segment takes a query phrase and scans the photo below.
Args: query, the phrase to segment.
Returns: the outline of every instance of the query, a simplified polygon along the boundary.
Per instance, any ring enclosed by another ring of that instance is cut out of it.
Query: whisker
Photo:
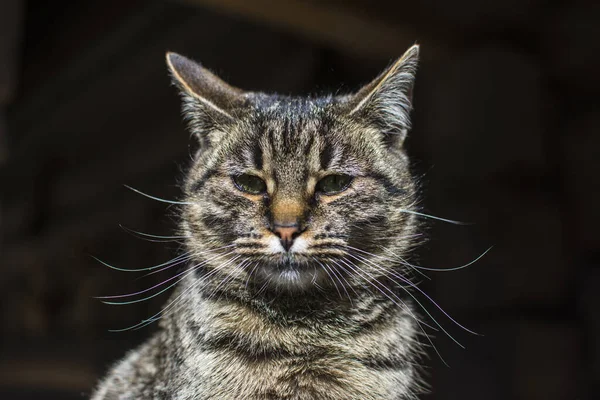
[[[419,237],[424,236],[424,234],[420,233],[413,233],[415,234],[403,235],[395,236],[391,237],[387,237],[371,238],[370,240],[386,241],[393,240],[405,239]]]
[[[359,296],[355,289],[341,273],[340,275],[344,280],[357,297],[358,296]],[[349,271],[341,265],[335,260],[330,260],[345,272],[346,272],[348,275]]]
[[[415,265],[408,262],[406,260],[392,252],[390,249],[380,246],[381,249],[391,254],[399,259],[401,263],[414,269],[418,272],[418,270],[422,270],[438,272],[444,272],[455,271],[463,269],[468,267],[472,265],[478,261],[490,251],[493,247],[492,245],[481,254],[473,260],[463,265],[455,267],[447,268],[432,268]],[[383,257],[348,245],[345,246],[368,255],[384,259],[390,261],[395,261],[395,260]],[[432,279],[426,275],[422,273],[420,274],[428,279]]]
[[[168,311],[177,311],[177,309],[171,310],[176,307],[182,307],[186,301],[190,301],[190,297],[186,297],[188,293],[204,282],[209,278],[214,275],[219,271],[221,266],[227,265],[229,263],[224,263],[214,270],[213,270],[206,275],[195,284],[191,286],[185,290],[158,313],[151,317],[131,327],[123,329],[126,330],[136,330],[141,329],[161,319],[166,316]],[[120,331],[119,329],[114,332]]]
[[[398,278],[422,294],[452,322],[464,330],[472,334],[477,335],[477,333],[470,330],[459,323],[453,318],[427,294],[417,286],[408,280],[399,276]],[[443,332],[458,345],[462,348],[466,348],[443,328],[443,327],[431,314],[412,293],[401,285],[400,286],[403,290],[417,302],[417,303]],[[387,271],[378,265],[365,258],[360,259],[355,255],[349,253],[349,255],[361,261],[366,262],[376,268],[394,282],[398,285],[398,282],[387,274]]]
[[[350,302],[351,306],[353,306],[353,302],[351,297],[349,293],[346,288],[346,285],[343,284],[341,280],[344,280],[348,286],[349,285],[348,281],[344,278],[340,271],[336,271],[334,267],[329,266],[331,270],[332,273],[339,283],[348,298],[349,302]],[[328,265],[327,263],[324,264]]]
[[[474,264],[486,255],[493,247],[494,246],[491,246],[487,249],[480,255],[473,260],[466,264],[460,266],[449,268],[432,268],[413,265],[412,268],[417,268],[422,270],[438,272],[447,272],[460,270],[468,267]]]
[[[166,262],[160,264],[145,268],[132,269],[128,269],[116,267],[92,255],[90,257],[107,267],[118,271],[125,272],[134,272],[147,271],[162,267],[169,264],[173,262],[179,261],[181,259],[186,257],[190,257],[190,253],[185,253],[178,256]]]
[[[439,330],[424,322],[419,320],[408,305],[394,293],[388,289],[385,285],[381,284],[377,279],[371,276],[372,281],[365,279],[363,275],[353,267],[352,268],[352,263],[347,263],[345,258],[343,258],[339,261],[341,261],[353,270],[357,275],[361,277],[367,282],[377,289],[386,297],[395,304],[400,307],[403,307],[414,320],[417,325],[430,344],[442,362],[447,366],[448,365],[443,357],[436,347],[428,334],[424,331],[423,325],[435,331]],[[401,304],[401,306],[388,295],[383,292],[374,282],[380,283],[379,284],[391,293]],[[363,270],[363,272],[370,276],[367,272]],[[359,267],[355,265],[356,269]]]
[[[382,247],[379,247],[383,250],[390,253],[394,256],[397,257],[401,264],[402,264],[409,267],[415,272],[428,280],[431,280],[431,277],[430,277],[421,271],[419,266],[414,265],[410,263],[403,258],[401,256],[397,255],[390,250],[386,248]]]
[[[418,320],[406,303],[395,293],[388,288],[378,280],[366,271],[362,270],[362,268],[359,272],[356,268],[360,268],[358,266],[350,262],[345,258],[339,260],[350,268],[355,273],[363,278],[368,283],[369,283],[379,291],[383,295],[386,297],[396,305],[403,308],[420,323],[433,330],[438,332],[438,329],[428,324],[423,321]],[[372,280],[365,279],[363,275],[360,273],[361,271],[368,276]],[[390,294],[386,294],[382,289],[383,288]],[[396,300],[392,299],[390,295],[394,297]],[[374,284],[377,283],[378,285]]]
[[[372,257],[380,258],[384,260],[396,263],[399,261],[394,259],[393,259],[381,256],[381,255],[374,254],[358,248],[348,245],[344,246],[353,250],[357,251]],[[416,267],[409,263],[401,259],[401,263],[409,267],[413,268],[415,272],[429,280],[431,280],[431,278],[422,272],[417,269]],[[392,253],[395,257],[400,258],[400,257]],[[380,247],[384,250],[386,248]]]
[[[390,253],[399,260],[384,257],[376,254],[374,254],[361,249],[346,245],[346,247],[356,251],[360,252],[369,256],[378,258],[395,263],[398,262],[413,269],[413,271],[417,273],[430,281],[432,279],[424,273],[420,271],[421,267],[413,265],[394,253],[390,250],[382,246],[379,246],[381,249]]]
[[[199,254],[193,254],[188,257],[179,260],[171,264],[159,269],[148,273],[143,275],[139,277],[135,279],[138,280],[149,276],[172,268],[188,261],[198,255]]]
[[[346,285],[343,285],[342,286],[342,287],[346,293],[347,296],[351,306],[354,306],[354,303],[352,302],[352,298],[348,292],[347,288],[346,290],[346,286],[347,285],[351,289],[358,298],[358,294],[354,288],[346,278],[340,272],[339,276],[346,282]],[[348,273],[348,270],[341,265],[336,261],[335,260],[331,260],[335,265],[344,270],[344,272]]]
[[[149,267],[143,268],[132,269],[128,269],[116,267],[92,255],[90,257],[107,267],[118,271],[127,272],[132,272],[151,271],[162,267],[167,266],[171,267],[173,265],[168,265],[174,262],[177,262],[186,257],[190,258],[194,256],[190,253],[186,252],[166,262]],[[198,255],[224,248],[235,246],[234,243],[230,245],[224,246],[219,248],[197,253],[194,255]]]
[[[156,287],[160,286],[178,277],[182,277],[180,279],[156,293],[146,297],[139,299],[128,301],[118,301],[120,302],[112,301],[102,301],[102,303],[110,305],[125,305],[137,303],[145,301],[155,297],[163,293],[179,283],[182,280],[198,268],[206,264],[209,261],[205,261],[192,267],[170,278],[155,286]],[[131,295],[119,295],[115,296],[105,296],[100,298],[117,298],[128,297]],[[215,258],[223,257],[233,253],[234,252],[230,252],[221,255]],[[139,293],[147,292],[149,290],[145,290]]]
[[[191,236],[169,236],[155,235],[142,232],[134,230],[123,225],[119,223],[119,227],[128,233],[132,234],[132,235],[140,238],[146,240],[153,242],[168,242],[177,241],[181,239],[187,239]],[[149,240],[151,239],[158,239],[156,240]]]
[[[248,291],[248,287],[251,277],[257,268],[260,264],[260,261],[257,261],[249,273],[245,283],[245,290]]]
[[[245,267],[250,264],[247,259],[243,259],[238,265],[234,267],[230,274],[224,278],[208,297],[209,300],[212,299],[219,289],[228,283],[234,280],[237,276],[243,272]],[[219,293],[217,300],[220,300],[222,293]],[[241,257],[241,255],[237,258]]]
[[[100,296],[94,298],[101,299],[105,299],[122,298],[135,296],[152,290],[166,283],[171,281],[176,278],[191,271],[192,269],[196,269],[215,259],[217,259],[225,255],[233,253],[229,252],[212,258],[204,261],[194,266],[189,269],[183,271],[166,280],[147,289],[134,293],[120,295]],[[123,304],[122,302],[118,304]]]
[[[243,260],[237,264],[221,281],[213,290],[209,296],[207,298],[208,300],[212,299],[219,289],[227,283],[234,279],[234,277],[238,275],[236,273],[234,276],[234,272],[238,272],[238,270],[245,262],[245,260]],[[241,255],[237,255],[232,261],[238,260],[243,256]]]
[[[387,273],[401,280],[404,280],[410,283],[408,286],[411,287],[415,284],[407,277],[403,276],[398,272],[392,271],[388,271],[386,270]],[[368,262],[372,265],[376,265],[376,264],[365,257],[360,255],[348,253],[353,256],[356,260],[364,262]],[[399,285],[404,288],[405,286],[403,285]]]
[[[401,212],[415,215],[428,218],[445,222],[457,225],[472,225],[472,223],[453,220],[439,217],[433,215],[427,214],[421,212],[405,209],[398,209],[396,210]]]
[[[176,305],[176,303],[182,300],[186,300],[186,296],[190,291],[194,289],[220,270],[222,266],[226,265],[229,262],[225,262],[214,269],[200,279],[198,281],[196,284],[191,286],[184,290],[174,299],[166,306],[160,311],[149,318],[145,319],[138,323],[126,328],[118,329],[112,329],[108,331],[111,332],[116,333],[131,330],[136,330],[141,329],[162,318],[163,313],[164,314]]]
[[[188,205],[192,205],[195,203],[190,202],[172,201],[161,198],[147,194],[139,190],[125,184],[122,186],[124,186],[130,190],[148,198],[161,202],[171,204]]]
[[[270,276],[268,280],[265,282],[263,284],[260,289],[256,292],[256,296],[260,296],[266,289],[271,283],[273,278]]]
[[[352,298],[346,288],[347,284],[349,287],[349,283],[347,280],[342,274],[341,272],[335,270],[335,268],[331,267],[331,270],[334,275],[340,283],[340,284],[346,295],[352,307],[353,303]],[[340,281],[343,280],[346,284],[346,285],[345,285]]]
[[[221,250],[229,248],[235,246],[233,245],[225,245],[227,246],[223,246],[212,249],[208,249],[204,251],[200,252],[197,252],[191,255],[188,259],[188,260],[192,258],[197,256],[211,253]],[[155,271],[146,274],[141,277],[142,278],[158,273],[159,273],[167,269],[169,269],[181,263],[179,260],[176,264],[169,265]]]
[[[341,299],[342,297],[342,296],[341,292],[338,287],[332,275],[333,272],[330,273],[329,268],[323,263],[322,263],[315,258],[313,258],[321,267],[327,274],[329,278],[333,284],[336,290],[340,297]]]

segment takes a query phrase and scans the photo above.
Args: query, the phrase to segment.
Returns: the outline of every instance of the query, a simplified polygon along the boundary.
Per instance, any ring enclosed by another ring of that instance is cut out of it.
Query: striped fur
[[[418,49],[415,45],[396,63],[356,94],[342,97],[296,98],[245,92],[230,86],[192,61],[171,53],[166,57],[175,81],[182,91],[185,113],[193,134],[199,138],[200,149],[186,177],[181,215],[181,234],[187,238],[187,249],[195,256],[172,298],[175,306],[161,320],[159,333],[116,365],[98,387],[92,399],[219,399],[360,400],[413,399],[422,389],[418,375],[420,350],[416,317],[405,291],[411,277],[402,263],[413,248],[418,227],[413,214],[402,212],[416,203],[415,187],[401,143],[407,131]],[[303,231],[286,253],[269,227],[280,216],[295,215]],[[331,172],[354,177],[348,189],[330,196],[316,191],[316,183]],[[266,181],[267,193],[256,195],[239,191],[231,177],[250,172]]]

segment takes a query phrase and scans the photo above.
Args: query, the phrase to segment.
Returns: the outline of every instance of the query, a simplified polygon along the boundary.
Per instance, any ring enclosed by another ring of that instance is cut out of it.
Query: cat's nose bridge
[[[306,207],[302,199],[291,197],[284,197],[276,196],[273,200],[271,209],[272,221],[272,225],[288,226],[300,223],[305,212]]]
[[[301,234],[304,229],[304,219],[306,207],[303,201],[298,198],[283,196],[276,196],[273,201],[271,208],[271,214],[270,229],[275,235],[279,237],[282,245],[287,252],[292,246],[295,239]]]

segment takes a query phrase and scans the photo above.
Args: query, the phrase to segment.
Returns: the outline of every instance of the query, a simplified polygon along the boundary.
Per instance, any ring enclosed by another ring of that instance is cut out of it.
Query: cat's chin
[[[265,285],[270,288],[280,291],[301,292],[315,290],[326,285],[328,276],[325,270],[317,264],[300,259],[291,259],[282,257],[262,264],[255,270],[255,278],[261,286]]]

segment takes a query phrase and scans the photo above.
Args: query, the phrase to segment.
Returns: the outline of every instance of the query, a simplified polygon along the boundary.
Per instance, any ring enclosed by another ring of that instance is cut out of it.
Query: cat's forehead
[[[240,118],[229,139],[221,148],[221,155],[227,167],[241,173],[249,170],[260,171],[292,181],[302,181],[312,173],[327,170],[335,170],[341,173],[353,173],[361,166],[369,164],[369,151],[363,151],[372,145],[361,144],[360,137],[361,126],[349,123],[350,119],[343,116],[338,107],[340,103],[338,99],[330,97],[318,98],[295,98],[276,96],[269,96],[254,102],[255,106],[248,109],[245,118]]]
[[[324,145],[334,126],[334,117],[330,102],[326,99],[288,98],[273,98],[269,103],[263,104],[256,111],[252,119],[251,127],[257,144],[263,152],[268,152],[274,160],[295,157],[305,158],[312,152],[323,150]]]

